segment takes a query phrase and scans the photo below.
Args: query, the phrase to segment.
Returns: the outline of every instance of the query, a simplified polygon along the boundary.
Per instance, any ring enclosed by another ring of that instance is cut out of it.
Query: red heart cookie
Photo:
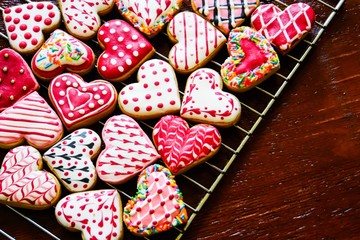
[[[7,108],[11,106],[19,100],[36,90],[40,87],[31,70],[26,62],[22,57],[22,56],[15,51],[9,48],[5,48],[0,51],[0,65],[2,69],[0,69],[0,112]]]
[[[34,53],[36,51],[40,48],[44,41],[44,37],[43,32],[47,33],[57,28],[61,23],[61,15],[57,6],[52,3],[43,1],[45,2],[35,2],[7,8],[3,11],[3,17],[7,34],[9,40],[10,46],[18,52],[28,54]]]
[[[97,64],[99,74],[104,78],[110,81],[123,81],[134,72],[136,71],[139,65],[140,65],[152,56],[155,51],[152,45],[148,42],[146,38],[139,33],[136,29],[126,22],[122,20],[110,20],[101,26],[98,32],[98,40],[101,47],[106,50],[99,56]]]
[[[2,163],[0,171],[0,202],[11,206],[39,210],[49,208],[57,202],[61,194],[61,188],[59,183],[55,176],[45,171],[42,171],[42,162],[41,155],[38,150],[30,146],[19,146],[9,151],[6,155]]]
[[[241,111],[241,106],[239,100],[234,95],[222,91],[222,81],[218,72],[208,68],[201,68],[192,73],[189,77],[187,81],[180,113],[183,118],[197,122],[211,124],[220,127],[230,127],[237,123],[240,117]]]
[[[203,124],[198,124],[190,128],[185,120],[180,117],[172,115],[168,115],[161,118],[158,123],[154,126],[153,133],[153,140],[163,161],[173,174],[180,174],[210,158],[217,153],[221,146],[221,137],[219,131],[211,125]]]
[[[97,161],[96,168],[99,178],[104,181],[114,184],[119,184],[128,180],[141,171],[147,166],[155,162],[160,157],[151,141],[135,120],[128,116],[124,115],[110,117],[106,122],[102,132],[102,137],[106,147],[100,154]]]
[[[112,113],[116,106],[117,96],[117,92],[112,84],[104,80],[96,80],[89,83],[85,82],[80,76],[70,73],[65,73],[58,76],[52,80],[48,88],[50,99],[64,124],[69,131],[81,127],[89,126]]]
[[[281,54],[285,54],[289,51],[306,36],[313,26],[315,21],[315,14],[312,8],[308,5],[304,3],[295,3],[288,6],[284,11],[272,4],[266,4],[258,7],[253,13],[251,17],[251,25],[271,42]]]
[[[63,226],[71,231],[80,231],[84,240],[106,239],[111,240],[123,239],[122,212],[122,207],[120,195],[116,190],[96,190],[78,193],[73,193],[61,199],[56,206],[55,213],[57,221]]]
[[[158,164],[154,164],[146,168],[139,176],[137,184],[137,195],[130,200],[129,200],[124,209],[124,222],[127,228],[134,234],[140,236],[147,236],[165,231],[184,223],[188,220],[187,212],[184,204],[182,195],[171,172],[166,168]]]
[[[61,121],[55,112],[37,92],[33,92],[17,102],[12,106],[0,113],[0,148],[11,148],[20,145],[25,141],[36,148],[41,150],[45,150],[57,142],[63,136],[63,127]]]
[[[272,47],[269,41],[263,36],[250,27],[241,27],[233,29],[230,33],[227,45],[230,55],[221,66],[221,76],[226,86],[231,90],[237,92],[244,92],[254,87],[262,82],[276,72],[280,67],[279,59],[277,54]]]

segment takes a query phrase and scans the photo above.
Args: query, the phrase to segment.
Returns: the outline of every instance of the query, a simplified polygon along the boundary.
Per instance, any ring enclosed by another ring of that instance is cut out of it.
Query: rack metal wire
[[[247,93],[237,94],[242,106],[242,118],[238,124],[228,129],[220,129],[223,141],[219,153],[212,159],[176,178],[178,184],[183,193],[189,216],[188,222],[184,225],[162,234],[157,235],[155,239],[181,239],[191,225],[196,225],[195,219],[227,172],[237,159],[237,157],[266,115],[271,109],[288,83],[304,63],[312,49],[318,42],[323,33],[346,0],[315,0],[310,3],[317,14],[316,25],[308,36],[289,54],[280,57],[281,69],[269,79]],[[18,209],[4,205],[0,205],[0,212],[7,209],[31,225],[44,233],[51,239],[64,239],[67,234],[67,230],[63,228],[64,234],[56,235],[51,228],[56,223],[55,216],[50,212],[54,209],[34,213],[28,210]],[[125,184],[117,185],[98,183],[96,188],[115,188],[121,195],[123,204],[136,193],[136,177]],[[165,33],[151,40],[156,50],[154,58],[167,59],[167,50],[158,51],[158,49],[164,49],[162,42],[169,42]],[[215,57],[207,66],[219,71],[222,62],[227,56],[226,49]],[[150,134],[155,123],[154,121],[143,121],[139,124]],[[293,1],[283,0],[275,0],[270,1],[282,8],[288,6]],[[185,85],[187,76],[177,76],[181,95]],[[12,235],[0,226],[0,238],[15,239]],[[119,90],[125,85],[136,81],[134,75],[126,81],[114,85]],[[89,42],[97,54],[102,51],[95,40]],[[91,127],[100,134],[104,122],[99,122]],[[183,0],[183,10],[191,10],[191,5],[189,0]],[[103,21],[121,17],[115,13],[104,17]],[[47,85],[43,83],[39,93],[47,95]],[[125,230],[125,239],[138,239]],[[7,41],[6,33],[0,32],[0,41]],[[91,81],[97,74],[90,73],[86,80]],[[5,150],[0,150],[0,163],[5,155]],[[71,239],[81,238],[80,234],[74,234]],[[0,12],[7,6],[2,6],[0,0]],[[0,20],[0,27],[3,32],[3,26]],[[26,0],[22,3],[31,2],[30,0]]]

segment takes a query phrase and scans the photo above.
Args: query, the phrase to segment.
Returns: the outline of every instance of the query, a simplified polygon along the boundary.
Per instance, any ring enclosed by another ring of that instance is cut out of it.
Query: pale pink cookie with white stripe
[[[94,1],[80,0],[58,0],[59,5],[64,21],[65,26],[68,32],[72,35],[82,40],[88,40],[95,36],[97,32],[101,25],[101,21],[100,16],[105,15],[111,11],[114,5],[115,0],[98,0]]]
[[[184,11],[179,13],[169,22],[167,30],[168,36],[171,42],[175,44],[170,50],[168,57],[169,57],[169,62],[177,72],[184,74],[188,74],[205,65],[218,53],[226,42],[226,37],[210,23],[193,12]]]

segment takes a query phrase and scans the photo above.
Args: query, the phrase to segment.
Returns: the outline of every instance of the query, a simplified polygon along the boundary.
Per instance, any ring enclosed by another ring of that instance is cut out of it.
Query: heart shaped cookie
[[[77,192],[91,189],[95,185],[97,178],[95,167],[92,162],[100,151],[101,145],[101,140],[99,134],[89,129],[83,128],[75,131],[64,138],[58,143],[44,153],[43,158],[51,170],[59,179],[64,186],[71,192]]]
[[[230,127],[237,123],[241,114],[241,106],[239,100],[232,94],[222,91],[222,81],[220,75],[214,70],[207,68],[201,68],[192,73],[188,78],[183,98],[180,114],[185,119],[197,122],[209,124],[220,127]]]
[[[159,152],[163,161],[173,174],[178,175],[214,156],[221,147],[221,137],[219,131],[214,126],[206,124],[198,124],[190,128],[185,120],[180,117],[172,115],[169,115],[162,117],[154,127],[152,137],[153,135],[153,141]]]
[[[10,150],[10,151],[6,154],[1,166],[0,173],[0,202],[11,206],[39,210],[49,208],[57,202],[61,194],[61,187],[56,177],[46,171],[42,171],[42,160],[41,155],[38,150],[30,146],[20,146]]]
[[[64,73],[53,79],[50,84],[48,90],[50,98],[54,106],[65,126],[69,130],[73,130],[82,127],[89,126],[112,113],[116,106],[117,96],[117,92],[112,84],[104,80],[97,80],[87,83],[78,75],[70,73]]]
[[[259,5],[259,0],[203,0],[191,0],[192,7],[195,12],[206,19],[226,35],[234,28],[242,24],[246,19]]]
[[[129,84],[123,88],[119,94],[118,103],[122,112],[138,120],[153,119],[168,114],[175,114],[179,112],[181,103],[179,94],[177,81],[175,73],[172,67],[168,63],[158,59],[152,59],[141,65],[137,75],[138,83]]]
[[[204,19],[193,12],[184,11],[179,13],[172,19],[168,25],[167,31],[169,39],[176,44],[170,49],[169,56],[169,62],[173,67],[177,71],[185,74],[190,73],[197,69],[202,67],[211,60],[226,42],[226,39],[224,35],[212,25]]]
[[[31,63],[31,67],[35,75],[44,80],[49,80],[55,77],[64,71],[65,69],[71,72],[83,75],[89,72],[93,67],[95,63],[95,56],[91,48],[79,40],[59,29],[56,29],[33,57]]]
[[[148,40],[136,30],[136,29],[126,22],[122,20],[110,20],[101,26],[98,32],[98,40],[101,47],[106,50],[99,56],[97,63],[99,74],[104,78],[110,81],[123,81],[134,72],[138,69],[139,66],[154,54],[155,50]]]
[[[104,181],[114,184],[119,184],[128,180],[140,172],[147,166],[155,162],[160,157],[151,141],[135,120],[126,115],[119,115],[109,118],[106,122],[102,132],[102,137],[106,147],[100,154],[96,164],[96,168],[99,178]]]
[[[158,34],[162,29],[173,17],[179,11],[182,4],[182,0],[165,0],[161,1],[155,0],[120,0],[116,2],[119,10],[123,17],[129,21],[135,27],[147,36],[151,38]]]
[[[0,112],[7,108],[7,107],[11,106],[19,100],[31,93],[39,89],[39,85],[27,63],[22,57],[22,56],[15,51],[9,48],[5,48],[0,51],[0,65],[2,69],[0,69]]]
[[[283,55],[288,52],[306,36],[313,26],[315,22],[315,12],[310,6],[304,3],[294,3],[290,5],[283,11],[273,4],[267,4],[259,6],[252,14],[251,19],[251,26],[265,36],[275,47]]]
[[[154,164],[146,168],[139,176],[137,184],[137,192],[136,196],[129,200],[124,209],[124,222],[127,228],[134,234],[140,236],[147,236],[169,230],[170,228],[175,227],[184,223],[188,220],[187,212],[183,201],[183,197],[175,181],[174,177],[168,169],[158,164]]]
[[[40,150],[45,150],[60,140],[63,134],[63,127],[61,121],[55,112],[39,94],[35,91],[17,102],[12,106],[0,113],[0,148],[11,148],[20,145],[25,141],[29,144]]]
[[[100,239],[117,240],[123,238],[122,213],[122,207],[120,195],[116,190],[107,190],[97,190],[78,193],[73,193],[61,199],[56,206],[55,211],[56,218],[59,223],[70,231],[80,231],[83,239],[88,240]]]
[[[280,64],[278,56],[268,40],[262,35],[253,29],[252,28],[243,26],[232,30],[229,35],[228,44],[227,42],[228,51],[230,55],[221,66],[221,76],[226,86],[231,90],[237,92],[244,92],[256,86],[272,75],[280,68]]]
[[[95,36],[101,24],[101,20],[99,15],[104,15],[110,12],[112,10],[115,0],[99,0],[95,1],[77,0],[60,0],[58,1],[64,22],[65,26],[69,33],[77,38],[84,40],[87,40]]]
[[[11,47],[18,52],[24,54],[31,54],[35,52],[40,48],[44,41],[44,37],[43,32],[48,33],[59,27],[61,23],[61,15],[59,10],[56,5],[50,2],[44,2],[35,2],[7,8],[3,10],[3,17],[8,38]]]

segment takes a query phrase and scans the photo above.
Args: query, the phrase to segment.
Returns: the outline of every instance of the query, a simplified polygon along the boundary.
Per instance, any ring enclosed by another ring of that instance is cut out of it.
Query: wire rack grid
[[[196,225],[196,217],[236,159],[239,153],[272,107],[288,83],[305,62],[311,50],[318,42],[323,33],[343,4],[345,0],[304,0],[314,8],[317,18],[315,26],[305,39],[300,42],[289,54],[280,57],[281,69],[274,75],[260,85],[246,93],[236,94],[242,104],[242,117],[238,124],[230,128],[220,130],[222,138],[222,147],[216,156],[199,166],[190,170],[184,174],[175,177],[179,187],[183,193],[186,206],[190,218],[187,223],[170,231],[156,235],[155,239],[179,239],[183,237],[190,225]],[[80,233],[69,233],[66,229],[54,231],[54,227],[57,223],[52,208],[44,211],[35,211],[19,209],[4,205],[0,205],[0,213],[4,211],[10,211],[38,230],[42,232],[50,239],[74,239],[81,239]],[[123,205],[136,193],[136,177],[127,183],[120,185],[111,185],[98,181],[95,189],[113,188],[118,190],[121,195]],[[154,57],[166,60],[171,45],[166,34],[163,33],[150,40],[156,50]],[[226,50],[222,50],[207,66],[219,71],[221,65],[228,55]],[[156,120],[141,121],[140,125],[150,136]],[[0,1],[0,10],[10,6],[31,2],[32,1],[26,0],[22,1]],[[0,41],[2,47],[8,45],[3,22],[0,20]],[[183,75],[177,75],[181,97],[183,94],[187,76]],[[86,43],[91,46],[97,56],[103,51],[94,39]],[[136,81],[136,77],[132,76],[124,82],[114,84],[118,92],[125,85]],[[115,9],[113,12],[103,17],[102,22],[116,18],[122,18]],[[0,224],[0,238],[15,239],[7,229],[2,229]],[[271,2],[283,9],[294,1],[285,0],[281,1],[276,0]],[[87,82],[100,78],[96,71],[84,76]],[[106,119],[90,127],[101,135],[101,130]],[[43,83],[39,92],[47,100],[47,84]],[[190,0],[184,0],[182,10],[191,10]],[[139,239],[125,230],[124,239]],[[7,151],[0,149],[0,163]],[[120,110],[116,110],[113,115],[120,114]],[[64,195],[69,194],[65,190]],[[145,239],[154,239],[151,237]],[[245,22],[243,25],[249,24]]]

